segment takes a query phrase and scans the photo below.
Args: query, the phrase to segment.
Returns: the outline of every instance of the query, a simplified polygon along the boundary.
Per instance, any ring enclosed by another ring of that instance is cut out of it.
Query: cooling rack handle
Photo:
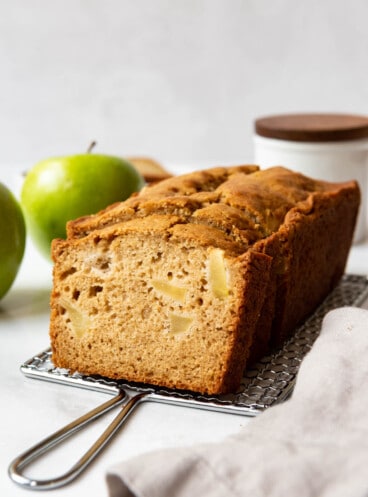
[[[135,393],[134,395],[127,395],[126,391],[121,390],[114,398],[106,402],[57,431],[23,453],[13,460],[9,467],[8,472],[11,479],[21,487],[33,490],[49,490],[58,488],[69,483],[81,474],[112,438],[122,425],[127,417],[138,404],[147,396],[146,392]],[[23,470],[32,462],[83,428],[88,424],[122,403],[124,404],[119,412],[102,434],[80,459],[66,472],[62,475],[51,479],[37,480],[24,475]]]

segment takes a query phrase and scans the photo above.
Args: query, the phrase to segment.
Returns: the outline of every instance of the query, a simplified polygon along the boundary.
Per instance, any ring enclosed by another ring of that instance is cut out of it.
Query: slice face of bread
[[[311,179],[282,167],[275,167],[261,171],[256,165],[211,169],[168,179],[146,188],[126,201],[111,206],[96,215],[82,218],[68,223],[68,240],[54,240],[52,248],[54,271],[51,304],[50,334],[54,365],[76,371],[210,394],[218,394],[237,390],[244,367],[283,342],[301,321],[307,317],[335,286],[343,274],[353,235],[360,198],[359,188],[355,181],[335,184]]]
[[[208,227],[181,224],[176,216],[152,216],[105,229],[73,242],[57,241],[54,246],[55,267],[52,303],[51,335],[54,362],[60,366],[87,373],[209,393],[228,392],[238,387],[253,338],[252,334],[262,306],[269,277],[271,258],[266,255],[253,252],[239,254],[240,248],[227,237]],[[215,246],[210,243],[214,234],[218,238]]]

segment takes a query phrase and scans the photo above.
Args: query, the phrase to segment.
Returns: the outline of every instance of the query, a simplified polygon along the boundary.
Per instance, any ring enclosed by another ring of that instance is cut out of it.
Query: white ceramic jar
[[[282,165],[302,173],[313,178],[336,182],[340,182],[354,179],[358,181],[362,195],[362,200],[354,238],[355,243],[362,241],[368,236],[368,117],[342,114],[291,114],[260,118],[255,121],[254,148],[254,162],[264,168],[276,165]]]

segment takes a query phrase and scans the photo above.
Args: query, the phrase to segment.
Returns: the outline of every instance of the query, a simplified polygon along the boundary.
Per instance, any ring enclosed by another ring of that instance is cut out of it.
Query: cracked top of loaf
[[[233,243],[235,252],[242,252],[255,243],[277,231],[285,220],[285,216],[293,209],[297,208],[305,213],[313,209],[313,197],[320,195],[333,195],[343,189],[358,188],[354,181],[336,184],[311,179],[283,167],[274,167],[263,170],[254,165],[242,165],[231,167],[219,167],[170,178],[154,185],[145,187],[139,194],[134,195],[124,202],[119,202],[94,215],[83,217],[68,223],[67,229],[68,239],[81,238],[95,231],[125,223],[133,227],[140,218],[150,218],[145,223],[153,223],[158,230],[163,216],[175,217],[175,224],[182,225],[179,229],[188,234],[207,237],[216,236],[210,232],[215,229],[218,236]]]

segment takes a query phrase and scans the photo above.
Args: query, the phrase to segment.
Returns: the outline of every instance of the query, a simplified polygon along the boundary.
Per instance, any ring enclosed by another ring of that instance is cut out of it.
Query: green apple
[[[25,224],[22,211],[16,199],[6,186],[0,183],[0,299],[7,293],[14,281],[17,274],[23,258],[25,246]]]
[[[115,202],[124,200],[129,197],[132,193],[140,190],[144,184],[144,180],[132,164],[121,158],[97,154],[87,153],[73,156],[53,158],[39,162],[28,172],[24,181],[21,193],[21,202],[25,215],[28,231],[36,246],[49,259],[52,238],[65,238],[67,221],[86,215],[93,214]]]

